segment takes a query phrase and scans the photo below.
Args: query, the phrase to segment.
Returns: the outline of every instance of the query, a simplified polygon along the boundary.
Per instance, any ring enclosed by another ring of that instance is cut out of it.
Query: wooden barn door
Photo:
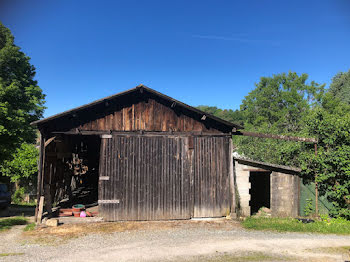
[[[229,178],[230,170],[230,160],[231,156],[229,149],[230,137],[223,137],[203,136],[201,137],[194,137],[194,156],[193,161],[194,173],[193,177],[194,203],[193,217],[221,217],[230,214],[230,195],[229,186],[230,182]]]
[[[99,206],[100,213],[107,221],[130,220],[150,220],[173,219],[187,219],[191,217],[190,194],[190,167],[187,155],[186,137],[180,137],[160,135],[159,136],[141,135],[115,135],[110,138],[102,138],[101,148],[100,175]]]

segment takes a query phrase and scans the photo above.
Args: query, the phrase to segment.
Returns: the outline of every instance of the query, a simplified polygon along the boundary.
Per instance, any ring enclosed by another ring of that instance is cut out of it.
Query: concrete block
[[[57,227],[59,223],[59,220],[57,219],[48,219],[45,224],[47,225],[45,226],[53,227]]]
[[[239,187],[238,190],[240,197],[244,196],[245,195],[249,195],[249,187],[247,186],[243,187]]]
[[[241,216],[250,216],[250,207],[242,207],[241,210]]]
[[[240,196],[240,201],[243,202],[249,202],[251,200],[251,196],[249,195],[244,195]]]

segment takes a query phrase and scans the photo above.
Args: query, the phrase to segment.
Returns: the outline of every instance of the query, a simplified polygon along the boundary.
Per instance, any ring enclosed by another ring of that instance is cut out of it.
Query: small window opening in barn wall
[[[251,215],[253,215],[258,212],[261,207],[265,207],[270,208],[270,173],[272,172],[255,172],[251,171],[250,174],[249,182],[251,183],[251,187],[249,191],[251,198],[250,203],[251,211]]]

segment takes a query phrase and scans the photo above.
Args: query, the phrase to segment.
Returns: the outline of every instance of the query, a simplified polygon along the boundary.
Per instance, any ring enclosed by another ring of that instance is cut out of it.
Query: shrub
[[[12,200],[13,203],[15,204],[19,204],[23,202],[24,201],[25,189],[22,187],[21,187],[17,189],[13,195]]]

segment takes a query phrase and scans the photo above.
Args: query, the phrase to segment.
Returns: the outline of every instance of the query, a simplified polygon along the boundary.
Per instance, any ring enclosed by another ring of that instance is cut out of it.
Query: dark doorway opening
[[[100,137],[96,136],[88,135],[90,136],[81,136],[79,140],[78,138],[73,145],[72,151],[73,153],[73,184],[75,181],[75,190],[71,193],[73,193],[73,204],[83,204],[87,207],[97,205],[98,197],[99,166]]]
[[[250,194],[251,198],[250,203],[251,211],[251,215],[253,215],[258,212],[261,207],[265,207],[270,208],[270,172],[250,172],[250,180],[249,178],[251,185]]]
[[[92,135],[85,136],[81,135],[73,135],[64,137],[65,146],[68,153],[63,160],[64,166],[62,192],[57,191],[56,198],[60,203],[59,207],[70,208],[75,204],[83,204],[87,207],[93,206],[97,206],[98,202],[99,163],[100,153],[100,137]]]

